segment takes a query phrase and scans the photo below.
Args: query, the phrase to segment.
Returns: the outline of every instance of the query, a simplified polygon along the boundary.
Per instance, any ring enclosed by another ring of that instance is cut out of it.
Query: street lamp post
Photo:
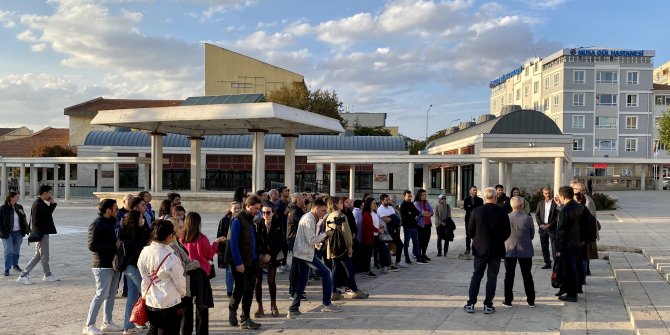
[[[429,112],[432,107],[432,105],[431,103],[426,111],[426,122],[425,137],[426,141],[428,137],[428,126],[429,122],[428,115]]]
[[[449,129],[453,123],[462,120],[460,118],[458,119],[452,120],[449,124]]]

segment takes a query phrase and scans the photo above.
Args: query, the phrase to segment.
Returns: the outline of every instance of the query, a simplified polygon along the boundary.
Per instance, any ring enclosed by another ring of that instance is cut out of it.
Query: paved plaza
[[[655,291],[651,291],[648,280],[639,280],[641,290],[618,284],[607,252],[600,252],[601,259],[592,261],[592,271],[578,303],[565,303],[557,300],[549,283],[550,271],[540,269],[542,264],[538,236],[534,241],[536,254],[533,270],[537,294],[536,308],[531,309],[526,305],[520,273],[517,269],[513,307],[507,309],[501,305],[504,271],[502,265],[498,281],[498,291],[494,303],[497,309],[496,314],[484,315],[481,310],[484,290],[483,282],[476,314],[468,314],[463,311],[472,269],[472,260],[459,255],[464,249],[463,210],[453,210],[457,222],[456,239],[452,243],[448,257],[436,257],[435,234],[429,248],[433,262],[429,265],[413,265],[406,269],[373,278],[357,275],[359,286],[371,294],[368,300],[353,300],[349,297],[336,303],[341,304],[343,312],[334,314],[317,312],[316,308],[320,303],[320,282],[311,282],[307,289],[308,300],[300,307],[304,314],[294,321],[285,318],[289,302],[287,295],[288,273],[278,275],[278,303],[281,317],[266,316],[257,320],[263,325],[261,329],[253,332],[291,334],[377,334],[392,333],[421,334],[635,334],[634,325],[629,317],[630,305],[637,304],[633,312],[650,318],[644,323],[637,323],[637,328],[653,325],[652,334],[668,334],[668,303],[654,298],[670,294],[670,286],[664,281],[653,282]],[[80,334],[94,290],[94,281],[90,266],[91,253],[87,249],[87,229],[97,212],[94,200],[75,200],[66,205],[62,200],[54,215],[59,234],[51,238],[51,269],[62,280],[54,284],[40,281],[43,274],[39,263],[31,275],[36,284],[27,286],[15,282],[18,274],[0,278],[0,334]],[[602,225],[600,247],[612,251],[619,279],[628,276],[625,282],[637,283],[634,271],[618,273],[620,267],[649,267],[648,275],[655,275],[653,266],[667,270],[668,242],[670,238],[670,223],[667,207],[670,191],[631,192],[609,192],[619,199],[619,210],[598,212],[598,217]],[[217,276],[213,281],[215,307],[210,312],[210,330],[212,334],[245,333],[228,325],[224,272],[218,269]],[[216,227],[222,214],[204,213],[204,232],[211,238],[215,236]],[[125,298],[116,298],[113,322],[122,324]],[[23,241],[20,264],[23,268],[32,255],[34,246]],[[264,302],[269,313],[269,298],[265,284]],[[29,208],[30,202],[23,199],[22,203]],[[646,259],[660,260],[652,265]],[[646,296],[650,302],[638,299]],[[101,324],[102,311],[97,319]]]

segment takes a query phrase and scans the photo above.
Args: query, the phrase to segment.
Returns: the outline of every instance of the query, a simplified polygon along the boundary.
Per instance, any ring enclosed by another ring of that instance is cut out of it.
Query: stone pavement
[[[303,315],[295,320],[286,320],[285,314],[290,303],[287,296],[287,273],[278,275],[278,302],[281,318],[266,317],[256,320],[264,325],[258,332],[300,334],[319,332],[325,334],[360,333],[459,334],[633,334],[634,330],[609,263],[605,258],[591,262],[592,274],[578,303],[562,303],[553,296],[556,290],[550,287],[548,270],[543,270],[539,249],[539,239],[535,238],[536,254],[533,272],[537,294],[536,308],[532,309],[526,305],[520,273],[517,269],[514,306],[508,309],[501,305],[504,269],[501,265],[495,302],[496,314],[484,315],[479,302],[476,314],[467,314],[461,309],[465,303],[473,262],[458,255],[464,248],[462,220],[463,211],[454,210],[458,227],[448,257],[436,257],[434,233],[430,246],[433,262],[429,265],[417,265],[374,278],[357,275],[358,285],[372,295],[366,300],[353,300],[348,297],[339,302],[344,310],[335,314],[315,312],[320,302],[320,281],[307,287],[308,300],[302,303]],[[96,214],[94,201],[81,201],[76,203],[60,204],[54,215],[60,233],[51,238],[51,270],[63,280],[57,283],[41,282],[42,271],[40,265],[31,273],[35,284],[28,286],[15,283],[16,275],[0,278],[0,334],[80,334],[94,290],[94,281],[90,268],[90,253],[86,246],[86,231]],[[656,248],[666,247],[670,234],[664,199],[670,192],[610,192],[621,199],[620,210],[598,213],[602,226],[600,246],[610,250]],[[210,330],[213,334],[245,333],[228,325],[224,273],[220,269],[214,281],[215,307],[210,312]],[[203,217],[205,234],[213,238],[220,215],[205,213]],[[115,303],[114,322],[122,324],[125,299],[118,296]],[[32,256],[33,248],[24,241],[20,263],[23,267]],[[264,303],[268,313],[269,297],[265,286]],[[484,292],[484,279],[480,293],[481,300]],[[30,201],[21,201],[26,207]],[[251,312],[257,308],[254,301]],[[608,255],[603,251],[600,258]]]

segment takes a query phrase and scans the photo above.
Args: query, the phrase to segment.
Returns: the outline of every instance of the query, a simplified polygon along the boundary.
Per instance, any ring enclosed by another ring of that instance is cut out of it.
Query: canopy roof
[[[252,130],[264,130],[269,133],[280,134],[333,134],[345,132],[337,119],[270,102],[215,104],[115,110],[100,110],[90,124],[130,128],[163,133],[173,133],[194,136],[238,134],[245,134]]]

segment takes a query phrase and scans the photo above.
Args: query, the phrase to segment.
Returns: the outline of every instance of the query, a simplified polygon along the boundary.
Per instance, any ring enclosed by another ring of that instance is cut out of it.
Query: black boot
[[[238,326],[238,322],[236,314],[236,309],[229,308],[229,324],[234,327]]]

